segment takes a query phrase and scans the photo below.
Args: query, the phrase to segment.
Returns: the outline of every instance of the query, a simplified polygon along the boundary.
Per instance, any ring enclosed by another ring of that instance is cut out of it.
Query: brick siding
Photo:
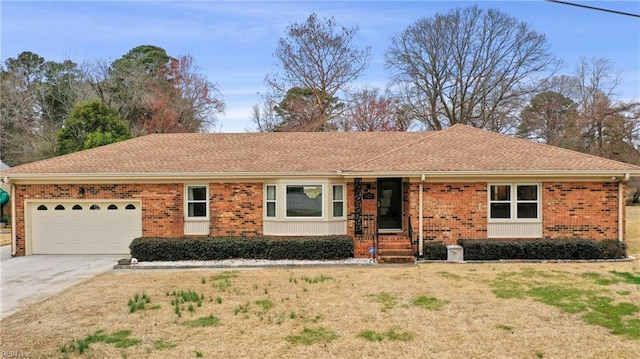
[[[179,183],[171,184],[71,184],[49,185],[16,185],[16,233],[17,255],[25,255],[25,200],[46,200],[57,199],[61,200],[118,199],[138,199],[142,201],[142,237],[184,237],[184,184]],[[257,235],[262,233],[262,184],[245,184],[235,183],[225,184],[211,183],[210,188],[210,224],[211,235]],[[80,187],[84,188],[84,195],[80,194]]]
[[[423,183],[423,240],[443,241],[447,244],[455,244],[460,239],[478,239],[487,237],[487,183]],[[410,193],[411,200],[410,211],[412,218],[416,218],[412,222],[417,236],[419,216],[419,183],[410,183]]]
[[[543,183],[543,189],[542,193],[543,237],[548,238],[579,238],[600,240],[605,239],[618,239],[618,184],[610,182],[603,183],[571,182],[554,182],[552,183]]]
[[[263,224],[263,185],[259,183],[212,183],[210,186],[210,234],[213,236],[254,236],[262,234]]]
[[[142,229],[144,237],[180,237],[184,235],[184,184],[180,183],[165,184],[71,184],[49,185],[15,185],[17,255],[25,255],[25,200],[120,199],[137,199],[142,201]],[[564,182],[542,183],[542,196],[543,238],[566,238],[613,239],[618,238],[618,183]],[[457,183],[423,183],[423,234],[425,240],[443,241],[447,244],[455,244],[459,238],[480,239],[487,237],[487,182],[472,183],[461,182]],[[261,235],[263,226],[263,185],[259,183],[210,183],[210,236],[248,236]],[[405,220],[411,215],[414,237],[418,236],[419,210],[419,184],[404,181],[403,186],[403,208]],[[362,200],[363,215],[375,218],[377,211],[377,181],[364,180],[363,191],[368,188],[375,198]],[[348,182],[346,190],[347,214],[347,234],[355,237],[353,217],[355,211],[353,182]],[[364,228],[371,235],[354,239],[356,257],[369,257],[368,249],[372,246],[375,228]],[[80,186],[85,189],[84,195],[80,195]]]

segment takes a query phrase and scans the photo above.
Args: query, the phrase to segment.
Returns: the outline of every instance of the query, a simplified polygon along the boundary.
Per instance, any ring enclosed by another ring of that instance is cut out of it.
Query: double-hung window
[[[187,197],[187,219],[204,219],[208,217],[208,189],[206,185],[189,185],[186,187]]]
[[[286,185],[286,217],[315,217],[319,218],[323,217],[323,208],[322,195],[323,185],[310,184],[308,185]]]
[[[491,184],[489,190],[489,218],[495,220],[512,220],[516,221],[521,220],[535,220],[540,219],[539,212],[539,186],[536,184]]]
[[[263,192],[263,235],[287,236],[292,235],[298,236],[307,235],[343,235],[347,233],[347,184],[335,182],[327,179],[303,179],[296,182],[281,179],[264,183]]]
[[[276,189],[277,189],[276,185],[266,185],[266,196],[265,200],[266,206],[266,217],[276,217]]]
[[[333,185],[332,198],[332,216],[335,218],[339,218],[344,217],[344,185]]]

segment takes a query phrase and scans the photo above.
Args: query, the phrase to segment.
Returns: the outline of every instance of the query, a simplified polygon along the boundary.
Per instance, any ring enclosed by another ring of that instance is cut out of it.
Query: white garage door
[[[32,254],[129,254],[129,245],[134,238],[142,236],[141,206],[139,201],[131,201],[113,200],[115,201],[69,202],[64,201],[58,202],[29,203],[30,219],[29,224]]]

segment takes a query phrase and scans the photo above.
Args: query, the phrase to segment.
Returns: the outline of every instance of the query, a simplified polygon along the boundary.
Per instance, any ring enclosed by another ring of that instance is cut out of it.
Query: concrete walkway
[[[112,270],[118,259],[128,257],[124,255],[37,255],[17,257],[10,257],[10,245],[0,246],[0,281],[1,285],[0,302],[0,319],[16,312],[25,306],[39,302],[72,286],[87,280],[99,274]]]

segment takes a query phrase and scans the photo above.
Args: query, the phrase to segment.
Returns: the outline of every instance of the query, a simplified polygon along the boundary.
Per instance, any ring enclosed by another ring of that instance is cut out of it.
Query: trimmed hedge
[[[131,256],[141,261],[169,261],[192,260],[219,260],[235,258],[276,260],[285,259],[310,260],[327,260],[352,258],[354,254],[354,246],[351,238],[344,236],[324,236],[322,237],[289,237],[283,238],[261,237],[197,237],[175,238],[148,238],[142,237],[134,239],[130,245]]]
[[[616,240],[604,240],[600,241],[583,239],[567,240],[552,239],[530,240],[474,240],[468,239],[457,242],[464,248],[464,260],[471,260],[527,259],[540,260],[583,260],[606,259],[620,259],[626,257],[626,244]]]
[[[423,259],[428,260],[447,260],[448,253],[446,245],[441,241],[436,242],[423,242],[423,255],[424,255]]]

